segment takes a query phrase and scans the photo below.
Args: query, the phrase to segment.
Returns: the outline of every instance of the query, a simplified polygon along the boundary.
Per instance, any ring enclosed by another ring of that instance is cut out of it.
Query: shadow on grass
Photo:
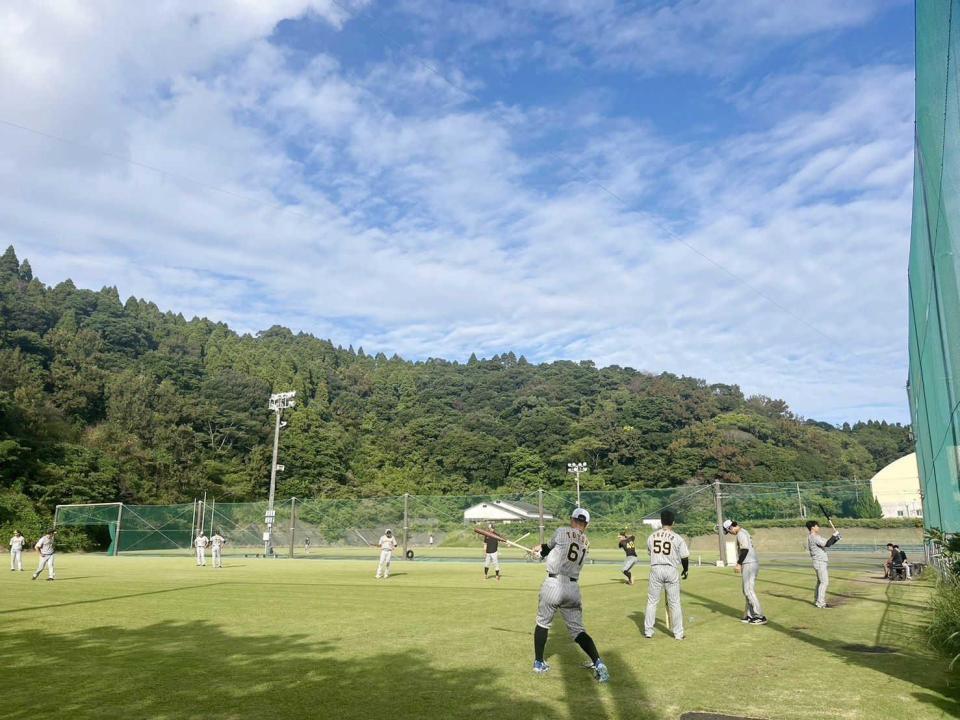
[[[186,591],[201,588],[215,587],[221,583],[212,582],[196,585],[175,587],[158,590],[133,593],[59,603],[43,605],[37,605],[0,611],[0,615],[37,611],[46,609],[99,603],[138,597]]]
[[[948,712],[952,718],[960,716],[960,694],[956,688],[949,687],[943,679],[943,674],[932,671],[931,665],[936,659],[915,654],[901,647],[896,654],[863,654],[842,649],[843,641],[827,640],[800,629],[786,626],[773,620],[768,620],[767,628],[836,655],[847,663],[867,668],[913,684],[921,688],[941,693],[943,697],[931,694],[915,693],[917,699],[935,704]],[[739,612],[733,608],[703,595],[687,592],[687,596],[699,602],[703,607],[716,613],[739,619]],[[890,623],[886,612],[878,625],[877,640],[893,630],[883,629]],[[912,635],[900,638],[910,641],[908,647],[915,645],[918,632],[914,631]]]
[[[45,717],[85,719],[117,716],[168,720],[326,717],[341,720],[380,718],[456,718],[501,717],[508,707],[511,716],[526,720],[553,717],[555,708],[505,693],[501,677],[518,669],[501,669],[487,662],[482,669],[434,666],[423,653],[407,651],[364,656],[355,648],[346,649],[302,635],[230,635],[215,623],[203,622],[166,622],[135,629],[107,626],[62,633],[44,630],[0,630],[0,661],[7,670],[47,677],[49,692],[38,692],[36,682],[10,682],[3,691],[3,715],[6,720],[24,720]],[[590,685],[582,681],[576,684],[581,689]]]
[[[856,593],[839,593],[828,589],[828,596],[845,598],[851,600],[862,600],[875,603],[886,604],[894,603],[908,609],[922,610],[926,607],[922,604],[916,604],[892,601],[888,599],[879,599]],[[773,585],[806,591],[811,599],[809,601],[790,596],[790,598],[809,605],[814,605],[813,599],[816,585],[816,576],[811,572],[809,576],[813,579],[810,584],[805,586],[765,579],[761,581],[760,585]],[[852,582],[847,578],[835,578],[831,577],[831,581],[836,580],[840,582]],[[923,586],[916,586],[904,585],[903,587],[908,590],[914,588],[923,589]],[[788,597],[786,596],[767,593],[776,597]]]

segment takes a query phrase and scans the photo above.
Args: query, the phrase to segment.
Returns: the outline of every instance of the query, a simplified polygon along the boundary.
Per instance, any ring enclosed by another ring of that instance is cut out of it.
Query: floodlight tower
[[[273,450],[268,505],[265,517],[267,529],[263,536],[265,557],[269,555],[272,547],[272,532],[276,513],[274,508],[277,471],[284,471],[284,466],[278,464],[279,437],[281,428],[287,425],[281,419],[284,409],[294,407],[296,391],[271,394],[269,401],[269,408],[275,412],[275,433]]]
[[[581,507],[580,502],[580,477],[581,473],[587,472],[588,468],[587,464],[583,462],[576,463],[567,463],[568,473],[575,473],[576,479],[577,507]]]

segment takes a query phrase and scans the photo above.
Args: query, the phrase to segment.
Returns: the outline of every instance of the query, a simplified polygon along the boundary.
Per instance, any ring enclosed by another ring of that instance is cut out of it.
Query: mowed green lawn
[[[4,667],[0,718],[24,718],[322,718],[375,720],[397,718],[572,718],[677,718],[686,711],[717,711],[758,718],[955,718],[960,710],[957,693],[949,687],[945,661],[927,652],[921,633],[930,586],[925,582],[889,584],[860,571],[834,569],[830,611],[812,608],[812,568],[763,568],[758,588],[771,624],[761,628],[738,623],[743,607],[738,578],[729,570],[695,566],[682,588],[688,638],[678,643],[661,631],[650,641],[641,634],[646,569],[633,588],[620,582],[619,565],[587,565],[582,578],[586,623],[612,673],[612,683],[600,687],[580,665],[585,658],[557,619],[547,649],[552,671],[543,677],[531,673],[533,629],[542,565],[506,563],[503,581],[483,580],[479,562],[395,562],[391,579],[376,581],[371,561],[227,559],[223,570],[194,567],[193,559],[59,555],[57,582],[31,581],[29,573],[0,572],[0,666]],[[842,648],[852,644],[894,647],[896,654],[864,654]]]

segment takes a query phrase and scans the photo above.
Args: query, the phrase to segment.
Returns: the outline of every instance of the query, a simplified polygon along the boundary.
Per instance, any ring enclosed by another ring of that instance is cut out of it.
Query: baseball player
[[[500,541],[492,537],[484,536],[485,556],[483,569],[485,578],[487,578],[490,566],[494,566],[496,580],[500,582],[500,570],[498,549]],[[491,532],[495,532],[494,526],[491,524],[487,526]]]
[[[806,523],[808,531],[808,548],[817,577],[817,583],[815,593],[815,607],[823,609],[831,607],[826,603],[826,594],[829,581],[828,568],[829,559],[826,550],[840,540],[841,536],[839,532],[835,532],[830,539],[826,540],[819,534],[820,529],[817,521],[811,520]]]
[[[391,529],[386,529],[384,535],[381,536],[378,545],[380,549],[380,554],[379,563],[376,575],[376,579],[384,578],[385,579],[389,577],[390,564],[392,555],[397,546],[397,542],[394,537]]]
[[[22,535],[19,530],[15,530],[9,542],[11,561],[11,571],[23,571],[22,558],[22,550],[25,543],[25,539]]]
[[[206,566],[205,549],[210,541],[201,529],[194,541],[194,543],[196,550],[196,566]]]
[[[311,545],[311,541],[309,537],[308,537],[304,539],[304,550],[305,554],[309,554]]]
[[[55,544],[55,530],[51,529],[38,540],[34,547],[40,554],[40,560],[36,572],[32,574],[32,579],[36,580],[46,565],[48,570],[48,576],[47,581],[51,581],[55,580],[55,564],[54,560]]]
[[[724,521],[723,526],[724,532],[735,536],[738,552],[738,559],[734,571],[742,576],[742,585],[745,598],[745,615],[740,621],[747,624],[762,625],[767,624],[767,618],[763,615],[760,603],[756,593],[755,587],[759,569],[758,557],[749,534],[735,521],[729,519]]]
[[[682,537],[673,531],[675,516],[672,510],[666,509],[661,512],[661,527],[649,536],[647,546],[651,561],[651,566],[648,587],[648,597],[644,620],[644,637],[653,638],[658,602],[665,588],[674,638],[679,641],[684,639],[683,617],[680,601],[680,580],[687,578],[689,567],[689,551],[686,543]],[[682,565],[682,575],[678,569]]]
[[[626,578],[626,584],[633,585],[632,572],[632,568],[638,561],[635,543],[635,536],[626,534],[626,530],[619,532],[618,541],[618,545],[625,553],[626,557],[622,572]]]
[[[222,561],[221,556],[223,547],[227,541],[221,534],[219,530],[217,530],[210,540],[212,549],[213,568],[222,568]]]
[[[581,594],[578,579],[588,548],[588,542],[585,532],[590,520],[589,511],[578,507],[572,513],[569,527],[559,528],[549,542],[535,547],[534,551],[546,560],[548,576],[541,585],[534,638],[535,654],[534,672],[543,674],[549,671],[549,665],[543,660],[549,630],[555,614],[559,611],[571,636],[590,658],[594,675],[598,682],[604,683],[609,681],[609,671],[600,658],[594,642],[583,626]]]

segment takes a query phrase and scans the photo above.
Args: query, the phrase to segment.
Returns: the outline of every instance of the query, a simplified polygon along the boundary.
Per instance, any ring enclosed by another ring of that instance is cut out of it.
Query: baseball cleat
[[[596,680],[600,683],[606,683],[609,681],[610,677],[608,669],[602,661],[598,661],[594,666],[594,675]]]
[[[550,670],[550,666],[546,662],[542,661],[535,661],[533,668],[534,673],[542,674],[546,673]]]
[[[652,639],[653,638],[653,634],[646,634],[645,632],[644,637],[644,638],[648,639]]]
[[[32,574],[31,578],[33,579],[31,580],[35,580],[37,579],[37,575],[36,574]]]
[[[47,578],[47,581],[54,581],[55,578],[49,577],[51,578]]]
[[[765,616],[750,618],[749,624],[756,625],[764,625],[768,622]]]
[[[678,641],[681,641],[685,639],[685,636],[683,635],[679,635],[681,636],[675,636],[674,639]]]
[[[751,617],[747,616],[743,616],[745,617],[741,618],[740,622],[745,623],[745,624],[750,623],[751,619]]]

